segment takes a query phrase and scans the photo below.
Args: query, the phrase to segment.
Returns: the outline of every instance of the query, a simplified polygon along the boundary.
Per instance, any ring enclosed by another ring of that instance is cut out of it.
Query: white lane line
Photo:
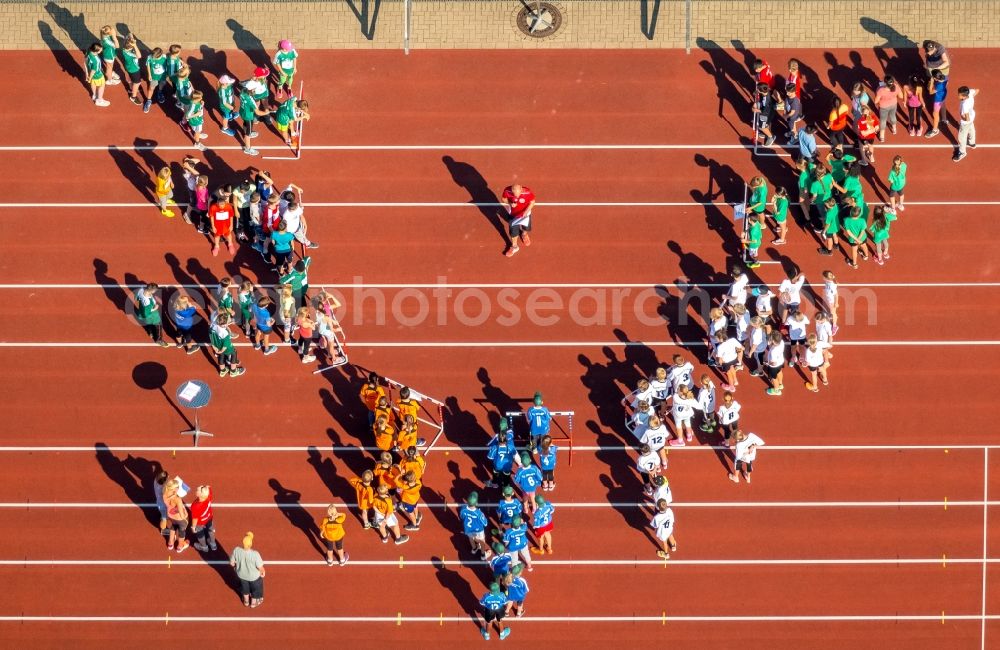
[[[987,501],[988,497],[989,481],[988,477],[989,469],[989,449],[983,449],[983,456],[984,467],[983,480],[983,543],[982,566],[982,615],[983,617],[981,627],[981,650],[986,650],[986,631],[985,618],[987,610],[987,575],[988,553],[988,506]]]
[[[776,566],[872,566],[895,565],[901,566],[940,565],[944,562],[941,558],[890,558],[868,559],[843,558],[833,559],[694,559],[680,560],[671,558],[666,563],[675,566],[730,566],[739,565]],[[168,566],[168,560],[102,560],[86,559],[64,560],[57,559],[43,560],[0,560],[0,566],[30,567],[133,566]],[[533,559],[532,565],[558,567],[589,566],[628,566],[641,567],[652,566],[663,567],[665,560],[633,559],[599,559],[543,560]],[[379,567],[388,566],[404,568],[409,567],[485,566],[489,563],[481,560],[406,560],[401,564],[399,560],[352,560],[350,565]],[[191,559],[182,560],[170,558],[170,567],[184,566],[195,567],[229,565],[229,560]],[[274,560],[269,558],[266,564],[284,566],[313,566],[327,568],[325,560]],[[947,564],[981,564],[981,558],[947,558]],[[986,560],[990,563],[1000,563],[1000,558]]]
[[[525,348],[548,347],[664,347],[693,348],[708,345],[703,341],[616,341],[498,341],[494,342],[482,341],[447,341],[351,342],[350,346],[355,349],[360,348]],[[837,340],[837,347],[959,347],[996,346],[1000,345],[1000,340],[941,340],[879,341],[849,341]],[[150,342],[0,342],[0,348],[140,348],[155,347]],[[238,347],[252,347],[252,343],[243,341],[233,344]],[[209,344],[200,343],[201,348]]]
[[[322,282],[310,283],[312,288],[345,289],[501,289],[507,288],[522,289],[550,288],[557,289],[606,288],[664,288],[682,290],[689,288],[726,288],[731,285],[724,283],[689,283],[685,286],[677,286],[684,281],[680,279],[669,282],[660,280],[651,282],[609,283],[598,282],[592,283],[450,283],[446,282],[432,283],[326,283]],[[839,283],[840,288],[1000,288],[1000,282],[988,282],[968,281],[964,282],[945,282]],[[0,285],[0,289],[19,290],[52,289],[95,289],[114,288],[139,289],[145,284],[91,283],[9,283]],[[216,285],[190,284],[169,284],[159,283],[160,289],[215,289]],[[274,288],[279,285],[266,283],[255,285],[259,288]]]
[[[310,202],[304,205],[314,208],[463,208],[500,207],[500,203],[450,202]],[[725,202],[666,201],[662,202],[609,202],[588,201],[584,202],[539,202],[535,205],[551,208],[624,207],[693,207],[716,206],[728,210],[732,204]],[[14,203],[0,203],[0,209],[63,208],[152,208],[154,204],[147,202],[109,203],[38,203],[16,202]],[[1000,201],[907,201],[906,206],[993,206],[1000,205]],[[182,202],[177,205],[184,208],[187,204]],[[881,205],[875,201],[868,205]]]
[[[1000,501],[984,502],[978,500],[964,501],[941,500],[921,501],[890,500],[886,501],[807,501],[675,502],[670,505],[674,508],[740,509],[745,508],[872,508],[983,507],[1000,505]],[[156,503],[107,502],[103,503],[81,502],[0,502],[0,510],[33,509],[80,509],[84,508],[107,509],[156,509]],[[213,507],[219,509],[272,509],[327,508],[329,501],[284,503],[278,504],[271,502],[235,503],[213,502]],[[571,509],[648,509],[651,504],[632,502],[553,502],[554,507]],[[421,506],[433,509],[456,509],[465,504],[459,502],[437,503],[422,502]],[[494,508],[498,504],[481,502],[483,508]],[[347,509],[357,509],[356,505],[345,504]]]
[[[376,446],[336,445],[319,445],[267,446],[210,446],[188,447],[168,446],[108,446],[97,449],[94,445],[84,446],[0,446],[0,453],[73,452],[106,453],[145,452],[186,452],[209,453],[245,452],[256,453],[291,452],[299,453],[317,451],[337,453],[354,452],[364,453],[382,451]],[[1000,445],[945,444],[935,445],[769,445],[768,451],[812,452],[826,454],[832,451],[891,451],[895,452],[941,450],[945,451],[968,450],[1000,449]],[[620,445],[573,445],[573,451],[634,451],[636,447]],[[670,449],[671,453],[685,453],[701,451],[728,450],[729,447],[718,445],[688,445]],[[489,451],[487,446],[446,446],[438,445],[433,448],[435,452],[478,452]]]
[[[449,150],[466,151],[530,151],[590,150],[599,151],[620,150],[624,151],[639,150],[754,150],[753,144],[620,144],[611,143],[607,144],[406,144],[303,145],[302,151],[445,151]],[[0,146],[0,151],[25,151],[48,152],[75,151],[191,151],[191,145],[139,145],[129,144],[111,145],[10,145]],[[947,143],[919,143],[907,144],[893,142],[893,149],[928,149],[953,150],[954,146]],[[261,145],[254,148],[264,151],[288,151],[288,146],[272,145]],[[231,151],[241,151],[242,147],[234,145],[209,146],[211,150]],[[979,142],[976,148],[985,149],[996,148],[1000,145]],[[829,148],[829,144],[822,143],[819,148]]]
[[[807,615],[785,616],[777,615],[747,616],[674,616],[662,613],[657,615],[605,616],[544,616],[530,615],[510,622],[514,625],[541,623],[648,623],[665,624],[669,622],[711,623],[728,622],[755,623],[782,622],[827,623],[876,622],[924,622],[1000,620],[1000,615],[983,616],[978,614],[918,615],[899,614],[887,615]],[[0,616],[0,622],[27,623],[49,622],[60,623],[104,623],[108,622],[137,623],[147,622],[172,624],[187,623],[307,623],[429,623],[471,623],[476,619],[471,615],[449,616],[405,616],[397,614],[386,616],[370,616],[364,617],[338,616],[176,616],[170,615],[148,616],[34,616],[23,615]]]

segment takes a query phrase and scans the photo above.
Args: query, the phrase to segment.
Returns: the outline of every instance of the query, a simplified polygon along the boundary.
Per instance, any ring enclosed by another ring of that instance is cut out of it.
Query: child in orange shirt
[[[373,470],[373,478],[377,479],[379,487],[384,486],[390,489],[395,489],[396,485],[396,480],[400,473],[399,468],[393,464],[391,454],[387,451],[382,453]]]
[[[415,531],[419,530],[422,519],[422,514],[417,511],[422,484],[417,478],[412,471],[408,471],[395,481],[399,492],[400,499],[399,508],[405,518],[411,522],[404,526],[405,530],[410,531]]]
[[[417,423],[412,415],[406,414],[404,422],[398,433],[396,443],[395,451],[399,452],[402,457],[406,449],[416,446],[418,438],[417,433]]]
[[[359,513],[364,529],[368,529],[372,528],[372,524],[369,518],[369,512],[372,508],[374,497],[374,487],[373,489],[374,473],[370,470],[365,470],[359,479],[356,477],[349,480],[349,482],[355,490]]]
[[[375,514],[375,523],[379,531],[382,543],[387,543],[389,538],[388,533],[389,529],[393,534],[395,544],[399,545],[409,541],[409,536],[400,533],[398,520],[395,514],[395,507],[392,499],[389,495],[389,488],[385,485],[379,485],[373,503]]]
[[[419,452],[416,446],[405,446],[405,455],[398,466],[404,474],[408,472],[413,473],[418,480],[422,480],[426,465],[425,458]]]
[[[374,438],[377,448],[383,452],[388,452],[395,447],[397,434],[394,428],[388,422],[388,418],[384,415],[378,414],[374,429]]]
[[[396,403],[397,417],[400,424],[405,423],[407,415],[411,415],[416,420],[419,409],[419,402],[411,397],[411,392],[409,388],[404,386],[400,390],[400,398]]]
[[[328,566],[333,566],[335,553],[341,566],[345,566],[350,556],[343,549],[343,540],[345,536],[344,523],[346,519],[346,515],[339,512],[335,504],[330,504],[327,509],[327,516],[322,519],[319,525],[320,535],[326,548],[326,561]]]
[[[360,393],[360,398],[369,410],[368,423],[370,427],[374,425],[375,421],[375,410],[380,397],[385,397],[385,392],[380,384],[378,375],[372,371],[368,376],[367,381],[362,387]]]

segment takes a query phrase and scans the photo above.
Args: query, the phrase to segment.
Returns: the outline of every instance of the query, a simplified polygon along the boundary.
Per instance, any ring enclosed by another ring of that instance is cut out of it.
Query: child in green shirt
[[[195,90],[191,94],[191,102],[187,107],[185,112],[184,119],[190,129],[191,136],[195,147],[200,150],[204,150],[205,146],[200,141],[207,138],[206,134],[202,132],[204,121],[204,111],[203,92]]]
[[[294,78],[297,71],[297,61],[298,55],[292,44],[289,40],[281,40],[278,45],[278,50],[275,55],[273,61],[275,67],[278,73],[278,79],[276,97],[280,98],[284,94],[292,95]]]
[[[891,209],[895,212],[896,210],[901,211],[905,210],[904,203],[904,190],[906,183],[907,165],[903,160],[902,156],[896,155],[893,159],[891,168],[888,175],[890,202]]]
[[[130,34],[126,38],[124,46],[121,50],[122,60],[124,68],[129,78],[129,98],[132,103],[138,105],[142,105],[143,101],[138,97],[140,92],[143,79],[140,64],[141,54],[135,36]]]
[[[149,94],[143,106],[143,112],[148,113],[154,100],[161,105],[165,100],[164,88],[166,81],[166,57],[162,49],[158,47],[152,50],[146,60],[146,68],[148,88]]]
[[[102,49],[101,43],[95,42],[88,48],[85,59],[86,79],[91,89],[92,100],[98,107],[106,107],[110,105],[109,101],[104,99],[105,81],[105,76],[103,70],[103,65],[100,56]]]
[[[103,71],[108,85],[117,85],[121,83],[120,78],[114,71],[114,65],[117,52],[120,46],[117,35],[111,25],[106,25],[101,28],[101,43],[102,47],[101,56],[103,64]]]
[[[875,260],[879,265],[883,265],[885,260],[889,259],[889,239],[890,223],[897,218],[895,211],[887,209],[883,206],[875,206],[873,213],[873,218],[870,230],[872,236],[872,240],[875,245]]]
[[[786,243],[787,225],[787,217],[789,202],[786,188],[778,187],[775,191],[773,202],[773,216],[776,224],[777,236],[772,242],[775,245],[782,245]]]

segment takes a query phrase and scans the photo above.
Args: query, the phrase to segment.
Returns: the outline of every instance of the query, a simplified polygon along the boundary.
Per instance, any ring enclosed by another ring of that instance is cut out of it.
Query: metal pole
[[[403,0],[403,40],[404,54],[408,55],[410,48],[410,24],[411,16],[410,12],[411,0]]]
[[[691,48],[691,17],[692,9],[691,0],[685,0],[685,49],[687,54],[690,54]]]

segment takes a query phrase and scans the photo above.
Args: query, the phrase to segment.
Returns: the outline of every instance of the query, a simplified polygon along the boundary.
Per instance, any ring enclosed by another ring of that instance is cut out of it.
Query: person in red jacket
[[[535,200],[535,196],[531,189],[516,183],[505,188],[499,201],[509,215],[509,228],[511,244],[505,253],[506,257],[510,257],[519,251],[518,240],[526,246],[530,246],[531,215]]]
[[[196,500],[190,505],[191,525],[191,531],[195,538],[194,548],[200,552],[217,551],[213,516],[211,487],[206,485],[196,487]]]
[[[231,255],[235,254],[232,232],[235,211],[232,205],[226,197],[219,195],[210,207],[208,215],[210,232],[213,239],[212,255],[216,256],[219,251],[220,240],[225,240],[228,251]]]

